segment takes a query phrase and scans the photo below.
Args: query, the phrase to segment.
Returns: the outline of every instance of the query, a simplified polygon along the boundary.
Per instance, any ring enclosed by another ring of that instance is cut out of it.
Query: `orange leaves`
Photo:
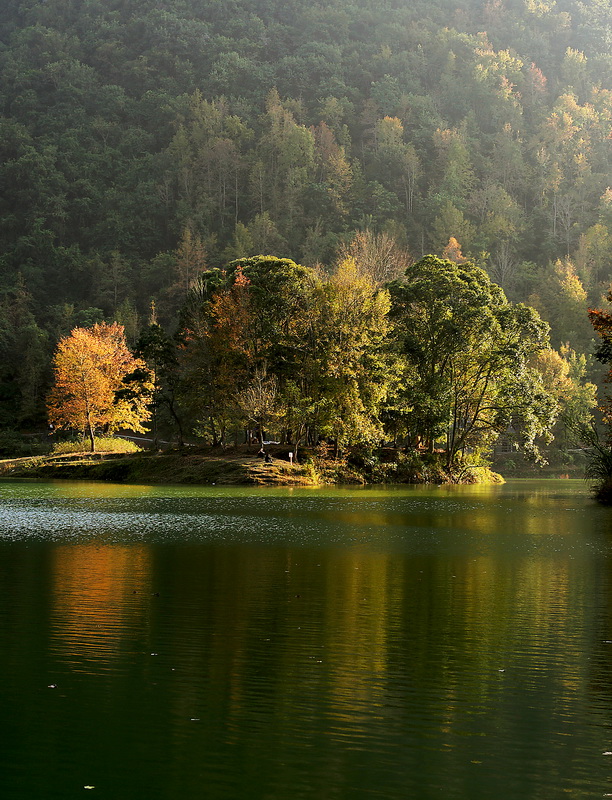
[[[213,298],[211,305],[213,324],[211,335],[219,339],[225,343],[225,347],[246,355],[250,351],[252,336],[248,336],[251,326],[251,316],[252,312],[249,301],[248,288],[251,281],[244,275],[240,266],[238,266],[233,285],[229,288],[217,294]]]
[[[602,335],[610,335],[612,332],[612,315],[603,311],[592,309],[588,309],[588,315],[595,330]]]
[[[461,246],[455,237],[451,236],[449,239],[448,243],[444,249],[442,254],[442,258],[449,260],[457,264],[464,264],[467,260],[463,255],[461,251]]]

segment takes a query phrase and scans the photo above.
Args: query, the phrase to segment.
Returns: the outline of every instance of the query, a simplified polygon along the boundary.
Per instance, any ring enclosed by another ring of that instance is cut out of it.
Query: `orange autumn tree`
[[[132,356],[126,345],[123,325],[99,323],[90,328],[76,328],[59,342],[53,361],[55,382],[48,399],[48,414],[50,422],[58,428],[77,430],[88,436],[92,453],[95,449],[95,431],[100,430],[111,433],[122,427],[141,432],[146,431],[142,424],[151,416],[147,405],[150,399],[146,382],[130,381],[130,391],[117,393],[125,386],[124,379],[142,370],[142,375],[146,375],[144,362]]]
[[[183,400],[196,420],[200,430],[207,430],[214,446],[224,443],[227,427],[235,421],[237,410],[237,398],[248,382],[249,371],[255,362],[255,339],[252,302],[249,293],[250,281],[238,266],[228,285],[217,288],[208,300],[198,304],[197,295],[194,291],[194,303],[184,316],[183,347],[181,351]]]
[[[599,344],[595,351],[595,357],[609,368],[606,378],[606,383],[612,384],[612,314],[608,311],[596,309],[588,309],[588,315],[594,329],[600,338]],[[604,421],[608,427],[612,429],[612,398],[608,392],[600,406]],[[612,291],[605,297],[609,303],[612,303]]]

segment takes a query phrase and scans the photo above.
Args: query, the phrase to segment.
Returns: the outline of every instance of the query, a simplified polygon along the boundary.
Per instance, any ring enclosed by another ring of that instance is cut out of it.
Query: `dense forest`
[[[346,256],[376,263],[378,285],[401,276],[407,264],[433,252],[459,264],[467,257],[502,288],[510,301],[528,303],[550,324],[552,346],[574,361],[593,349],[587,306],[602,306],[612,278],[612,198],[610,162],[612,107],[612,11],[609,0],[431,0],[426,3],[331,0],[324,4],[266,0],[7,0],[0,26],[0,354],[0,426],[29,427],[44,419],[44,403],[51,381],[51,357],[59,339],[75,327],[111,320],[124,324],[132,346],[153,318],[166,333],[174,334],[201,274],[257,254],[272,254],[333,276]]]

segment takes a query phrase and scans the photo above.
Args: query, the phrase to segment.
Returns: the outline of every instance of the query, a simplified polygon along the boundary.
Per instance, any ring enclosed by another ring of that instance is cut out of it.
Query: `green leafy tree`
[[[151,415],[151,430],[154,448],[158,447],[161,426],[167,424],[169,418],[170,424],[176,429],[179,447],[183,446],[184,428],[183,413],[179,399],[180,374],[177,341],[171,337],[156,322],[152,322],[142,330],[135,347],[135,356],[143,361],[143,365],[133,374],[134,380],[139,381],[144,376],[151,387],[150,407]]]
[[[324,286],[322,311],[317,338],[320,351],[320,367],[324,381],[322,394],[326,401],[319,427],[323,434],[334,439],[337,451],[345,447],[359,443],[371,445],[382,439],[383,431],[380,415],[381,405],[388,395],[389,365],[385,347],[388,324],[389,299],[387,291],[378,287],[366,270],[362,271],[354,258],[348,257],[342,261]]]
[[[585,380],[587,369],[587,359],[585,355],[578,354],[567,345],[563,345],[559,351],[551,349],[539,351],[532,362],[541,375],[546,390],[553,396],[559,407],[559,414],[554,432],[555,444],[560,447],[576,447],[582,444],[582,431],[590,427],[592,423],[594,410],[597,405],[597,387],[592,383]]]
[[[612,398],[608,390],[599,401],[599,410],[603,427],[594,423],[589,426],[583,426],[580,432],[587,449],[588,462],[585,476],[595,482],[596,496],[599,501],[608,505],[612,503]],[[589,309],[588,313],[590,321],[599,339],[595,357],[608,368],[605,382],[609,385],[612,379],[612,315],[609,311],[600,309]],[[607,296],[608,303],[612,302],[612,291]]]
[[[257,370],[252,378],[237,398],[238,407],[244,416],[247,428],[255,427],[259,443],[263,448],[265,431],[279,416],[278,393],[277,380],[275,376],[268,376],[264,370]]]
[[[587,293],[570,259],[559,259],[541,277],[536,290],[529,298],[529,302],[551,326],[551,341],[555,347],[560,347],[562,343],[569,342],[571,346],[583,352],[588,348],[592,333],[587,318]]]
[[[26,289],[22,277],[18,276],[17,285],[0,300],[0,426],[12,427],[28,422],[36,422],[44,417],[44,400],[50,377],[49,361],[50,349],[48,333],[38,325],[32,310],[32,298]]]
[[[415,442],[421,441],[431,452],[443,436],[447,467],[451,468],[459,454],[485,451],[500,433],[512,425],[520,431],[523,446],[533,453],[537,453],[536,438],[547,435],[555,419],[556,403],[545,389],[540,375],[530,364],[530,358],[548,345],[547,327],[531,308],[508,303],[502,290],[490,281],[485,272],[470,262],[459,264],[427,255],[407,270],[405,280],[390,285],[396,342],[405,362],[404,394],[411,404],[411,434]]]

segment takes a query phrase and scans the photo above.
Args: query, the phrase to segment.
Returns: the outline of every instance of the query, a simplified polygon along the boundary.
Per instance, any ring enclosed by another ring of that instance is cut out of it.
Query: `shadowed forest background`
[[[610,167],[612,104],[612,11],[609,0],[521,0],[397,2],[217,2],[213,0],[5,1],[0,33],[0,427],[27,427],[41,422],[52,377],[51,357],[59,339],[76,327],[112,320],[125,325],[128,343],[134,345],[152,315],[169,334],[177,329],[180,313],[199,273],[257,253],[270,254],[329,272],[347,252],[366,261],[379,284],[399,276],[410,261],[432,252],[458,262],[467,257],[485,270],[512,301],[531,304],[551,326],[551,344],[556,350],[567,344],[576,358],[595,349],[587,307],[604,307],[612,276],[612,197]],[[592,380],[601,372],[586,360]]]

